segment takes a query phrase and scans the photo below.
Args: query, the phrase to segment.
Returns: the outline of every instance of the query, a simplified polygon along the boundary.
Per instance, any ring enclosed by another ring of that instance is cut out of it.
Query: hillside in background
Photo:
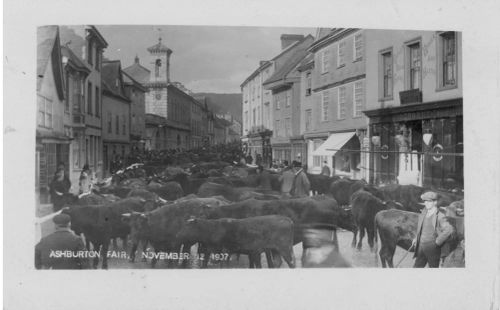
[[[237,120],[241,123],[242,119],[242,93],[230,94],[204,93],[196,93],[192,96],[196,98],[201,97],[207,97],[208,101],[209,108],[213,110],[216,113],[229,113]]]

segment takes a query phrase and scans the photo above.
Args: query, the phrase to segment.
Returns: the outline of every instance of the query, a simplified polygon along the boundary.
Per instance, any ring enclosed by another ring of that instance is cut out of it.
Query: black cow
[[[375,239],[378,230],[381,245],[379,254],[383,268],[388,267],[393,268],[393,258],[395,251],[397,245],[406,250],[408,250],[411,246],[413,240],[416,236],[419,214],[401,210],[392,209],[390,210],[383,210],[376,214],[374,223],[375,227]]]
[[[215,220],[195,219],[188,220],[188,222],[178,234],[178,238],[183,242],[192,243],[198,242],[203,244],[210,251],[216,251],[221,249],[225,249],[231,253],[242,253],[247,254],[257,263],[256,267],[261,268],[259,257],[262,252],[268,250],[275,251],[284,258],[290,268],[295,268],[293,249],[293,222],[287,217],[275,215],[269,215],[267,216],[260,216],[242,219],[232,219],[224,218]]]
[[[392,201],[384,202],[370,193],[364,190],[359,190],[353,194],[351,198],[351,208],[353,217],[357,227],[357,232],[359,232],[359,240],[356,248],[361,251],[362,243],[366,230],[368,237],[368,242],[371,250],[374,250],[374,224],[375,215],[380,211],[388,209],[395,209],[398,205]],[[356,232],[354,232],[354,237],[352,243],[352,247],[356,247]]]
[[[331,177],[325,175],[317,174],[313,174],[307,173],[307,176],[311,184],[310,188],[314,195],[327,194],[330,192],[330,187],[332,183],[340,179],[341,178],[337,176]]]
[[[88,206],[73,206],[62,211],[71,216],[71,228],[78,235],[83,233],[86,240],[92,243],[94,250],[99,251],[103,259],[102,264],[102,269],[107,269],[107,256],[110,240],[118,237],[122,239],[125,247],[126,245],[127,236],[130,232],[130,228],[121,221],[121,215],[125,213],[136,212],[140,212],[144,211],[144,206],[145,202],[143,198],[133,197],[106,205]],[[97,268],[99,257],[94,258],[93,267]]]
[[[280,215],[289,217],[295,223],[294,236],[294,245],[303,241],[303,228],[308,227],[312,224],[324,224],[342,228],[354,232],[356,228],[353,222],[350,210],[345,210],[339,207],[335,199],[323,197],[322,199],[306,198],[279,200],[268,200],[270,201],[251,199],[224,206],[209,208],[207,218],[211,219],[226,218],[246,218],[255,216],[270,215]],[[303,247],[307,246],[303,242]]]
[[[261,199],[278,199],[279,193],[276,192],[274,196],[272,193],[259,193],[255,188],[241,187],[237,188],[208,182],[203,184],[200,188],[198,192],[198,197],[203,197],[222,196],[227,199],[231,201],[241,201],[252,198]]]
[[[371,193],[380,199],[384,200],[384,196],[375,186],[367,184],[365,180],[353,180],[344,178],[338,180],[331,183],[330,188],[329,194],[337,201],[339,205],[344,206],[349,205],[351,197],[355,192],[362,189]]]
[[[182,243],[178,241],[177,234],[183,227],[188,219],[193,216],[196,217],[202,217],[206,212],[206,207],[204,203],[193,198],[192,200],[182,201],[176,203],[165,205],[151,212],[142,213],[134,212],[122,215],[131,229],[130,235],[132,242],[132,253],[136,252],[139,241],[148,242],[153,246],[155,253],[162,252],[172,252],[179,253]],[[186,254],[191,245],[189,244],[184,246],[183,256]],[[156,255],[152,260],[152,267],[155,267],[157,260]]]
[[[163,199],[166,200],[171,201],[175,200],[184,196],[184,193],[182,188],[180,184],[176,182],[168,182],[159,187],[147,187],[148,191],[155,193]]]

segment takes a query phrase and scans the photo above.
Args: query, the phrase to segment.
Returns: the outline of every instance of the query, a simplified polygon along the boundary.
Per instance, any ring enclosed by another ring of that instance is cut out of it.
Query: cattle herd
[[[307,174],[311,184],[311,196],[303,198],[282,198],[280,191],[279,173],[270,171],[272,190],[259,190],[257,168],[218,160],[175,166],[137,164],[122,170],[95,186],[92,193],[76,196],[68,194],[64,211],[71,216],[71,228],[76,234],[83,235],[87,248],[107,253],[110,247],[127,251],[130,265],[146,258],[152,268],[156,267],[160,252],[170,258],[164,262],[170,268],[188,268],[188,257],[199,259],[201,267],[212,265],[228,266],[240,255],[248,255],[250,267],[261,267],[261,255],[265,254],[268,267],[279,267],[283,260],[290,269],[296,266],[293,246],[302,242],[303,252],[318,243],[310,236],[311,229],[333,231],[331,241],[337,252],[341,252],[336,241],[336,230],[341,229],[353,232],[352,246],[360,250],[366,232],[369,247],[375,254],[378,248],[382,267],[394,267],[393,258],[397,246],[407,250],[415,236],[417,228],[418,214],[422,208],[420,195],[428,189],[412,185],[389,185],[377,187],[363,181],[346,178]],[[451,220],[463,217],[463,192],[440,192],[438,204]],[[101,259],[103,268],[108,268],[107,254],[93,258],[93,267],[97,268]],[[463,238],[463,229],[454,234],[454,245]],[[155,254],[149,257],[142,255],[148,248]],[[302,266],[307,266],[307,262],[302,261]]]

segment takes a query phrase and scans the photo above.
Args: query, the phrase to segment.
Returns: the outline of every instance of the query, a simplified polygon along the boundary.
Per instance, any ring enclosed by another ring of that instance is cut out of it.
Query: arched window
[[[161,59],[156,59],[155,64],[155,77],[159,77],[159,75],[161,64]]]

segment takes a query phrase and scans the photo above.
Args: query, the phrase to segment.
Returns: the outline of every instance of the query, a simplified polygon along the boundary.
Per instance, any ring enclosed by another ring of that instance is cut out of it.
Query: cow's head
[[[131,229],[130,236],[133,241],[137,242],[141,239],[141,235],[143,235],[149,227],[149,213],[131,212],[133,213],[126,213],[122,214],[122,222],[126,223]]]
[[[201,233],[199,229],[199,220],[192,216],[188,218],[183,226],[177,234],[176,237],[180,242],[195,242],[199,241],[199,236],[200,238]]]

